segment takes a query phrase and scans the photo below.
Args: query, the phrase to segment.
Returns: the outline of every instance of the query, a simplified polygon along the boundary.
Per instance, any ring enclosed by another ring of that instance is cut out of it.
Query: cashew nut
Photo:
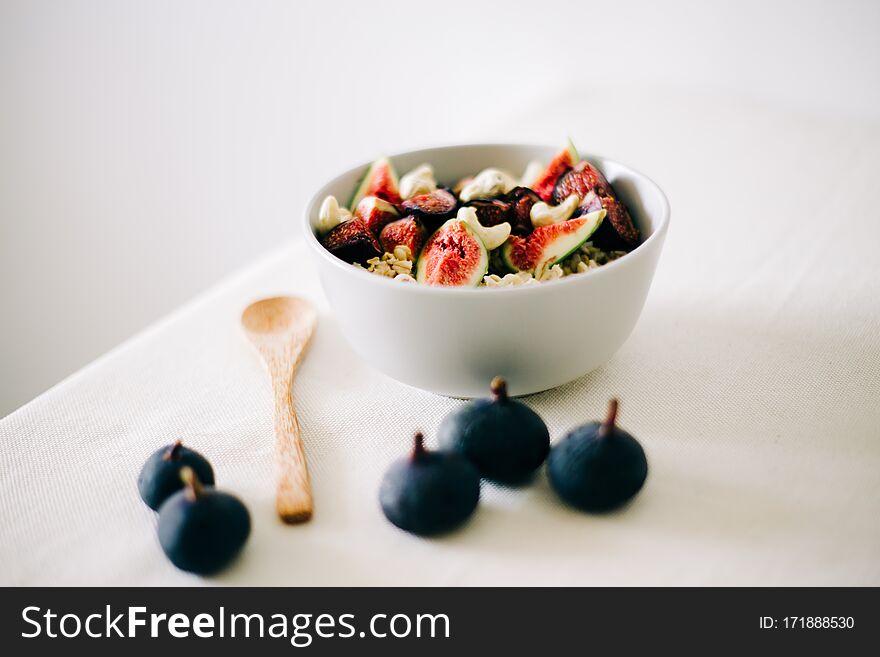
[[[418,195],[429,193],[437,189],[437,184],[434,175],[433,168],[428,164],[422,164],[401,177],[399,185],[399,189],[402,199],[408,199]]]
[[[567,220],[571,217],[579,205],[580,200],[577,194],[570,194],[563,202],[556,206],[551,206],[543,202],[536,203],[531,207],[530,216],[532,224],[535,228],[552,224]]]
[[[457,219],[468,225],[483,243],[487,250],[491,251],[499,247],[506,241],[510,234],[511,230],[511,225],[507,222],[502,223],[491,227],[485,227],[480,224],[475,209],[471,207],[463,207],[458,210]]]
[[[517,182],[510,174],[495,168],[487,168],[478,174],[467,184],[461,189],[460,198],[464,203],[476,199],[483,199],[496,197],[506,193],[517,186]]]
[[[346,208],[340,207],[335,197],[331,195],[325,198],[320,207],[318,217],[317,231],[321,234],[327,233],[339,224],[351,218],[351,212]]]

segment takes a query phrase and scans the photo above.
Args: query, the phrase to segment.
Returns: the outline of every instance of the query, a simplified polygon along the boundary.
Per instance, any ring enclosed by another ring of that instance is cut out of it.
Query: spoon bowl
[[[313,329],[317,313],[311,303],[299,298],[283,296],[259,300],[249,305],[242,314],[242,324],[246,332],[258,335],[286,333],[299,330],[311,324]]]

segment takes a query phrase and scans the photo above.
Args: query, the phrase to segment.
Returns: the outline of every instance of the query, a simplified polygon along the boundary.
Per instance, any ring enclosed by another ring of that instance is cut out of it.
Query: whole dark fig
[[[148,458],[138,476],[138,489],[143,500],[152,510],[157,510],[168,497],[184,487],[179,473],[183,466],[191,467],[205,485],[214,485],[214,474],[211,466],[207,459],[199,453],[183,446],[179,440],[158,450]]]
[[[617,400],[611,400],[607,418],[603,423],[595,422],[576,428],[554,447],[548,459],[548,475],[551,486],[564,501],[581,510],[596,512],[611,510],[620,506],[629,500],[642,488],[647,476],[648,467],[644,450],[636,439],[615,425],[618,406]]]
[[[389,521],[401,529],[419,535],[431,535],[449,531],[461,525],[471,516],[478,504],[480,492],[480,481],[478,472],[469,462],[456,454],[429,451],[424,447],[422,433],[416,433],[411,455],[394,463],[385,474],[380,489],[379,497],[382,510]]]
[[[229,564],[238,554],[246,542],[250,532],[250,517],[246,507],[234,496],[203,486],[192,468],[183,466],[180,475],[185,487],[170,497],[159,509],[157,532],[161,547],[171,562],[179,569],[198,574],[213,574]]]
[[[482,477],[504,484],[519,484],[528,480],[544,461],[550,449],[549,432],[540,416],[523,403],[508,397],[505,379],[497,377],[491,382],[490,389],[492,394],[490,398],[476,400],[449,414],[440,425],[438,439],[441,448],[461,454],[477,467]]]

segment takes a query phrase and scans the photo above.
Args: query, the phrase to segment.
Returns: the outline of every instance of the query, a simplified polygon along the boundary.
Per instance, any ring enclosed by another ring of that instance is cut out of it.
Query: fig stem
[[[505,379],[497,375],[490,383],[490,391],[494,398],[499,401],[504,401],[508,399],[507,386]]]
[[[612,398],[609,403],[608,410],[606,418],[601,427],[600,432],[603,437],[612,434],[615,426],[619,403],[616,398]]]
[[[186,487],[188,497],[191,501],[195,501],[197,499],[204,493],[204,489],[200,481],[192,468],[188,466],[185,466],[180,469],[180,477]]]
[[[414,436],[414,444],[412,454],[412,459],[417,460],[421,458],[427,454],[424,444],[424,436],[422,432],[416,432]]]
[[[174,443],[165,453],[162,460],[169,461],[173,461],[178,459],[180,451],[182,447],[182,441],[179,439],[174,442]]]

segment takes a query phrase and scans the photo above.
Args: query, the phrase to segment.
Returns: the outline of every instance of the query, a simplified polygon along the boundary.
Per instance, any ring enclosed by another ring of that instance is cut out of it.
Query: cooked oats
[[[529,272],[520,272],[518,273],[509,273],[503,276],[492,274],[484,276],[483,281],[483,285],[489,287],[506,287],[532,284],[538,282]]]
[[[380,257],[375,257],[367,260],[367,270],[371,273],[390,278],[395,278],[401,275],[412,277],[413,264],[409,247],[401,246],[395,247],[394,253],[385,253]]]

